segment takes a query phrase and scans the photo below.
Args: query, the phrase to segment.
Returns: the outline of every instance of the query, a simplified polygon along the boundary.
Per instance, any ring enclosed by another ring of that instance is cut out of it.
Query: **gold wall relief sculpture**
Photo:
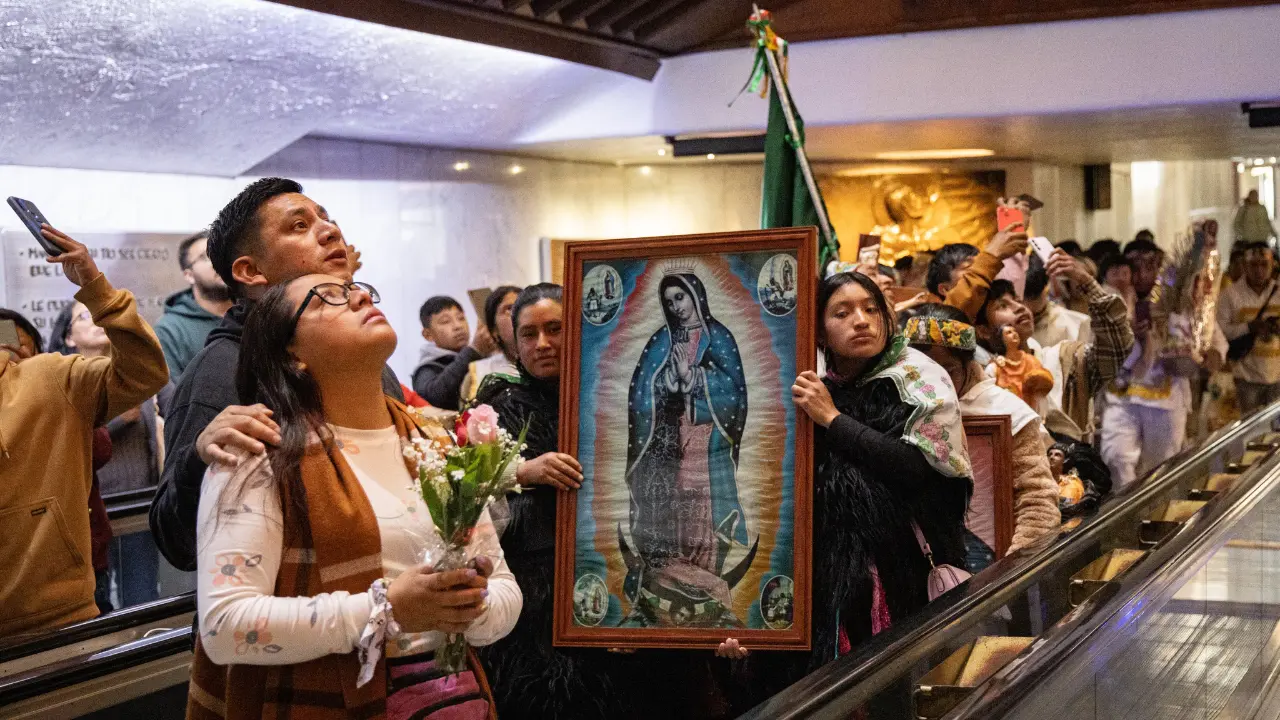
[[[880,235],[882,239],[880,262],[891,266],[897,259],[919,252],[936,250],[944,245],[962,242],[982,247],[994,233],[996,201],[1005,191],[1005,173],[1001,171],[973,171],[969,172],[932,172],[875,175],[819,174],[819,184],[837,235],[844,240],[841,260],[856,262],[857,244],[847,240],[865,233]]]

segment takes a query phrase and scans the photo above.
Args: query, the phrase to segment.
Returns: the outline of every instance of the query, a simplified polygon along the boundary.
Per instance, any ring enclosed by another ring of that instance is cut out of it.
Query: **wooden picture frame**
[[[794,376],[815,366],[816,232],[812,227],[612,241],[569,242],[566,246],[559,450],[580,459],[585,477],[581,490],[558,495],[553,643],[572,646],[714,648],[730,635],[752,648],[805,650],[810,644],[813,425],[790,397]]]
[[[1004,558],[1013,540],[1015,522],[1014,507],[1013,435],[1011,418],[1007,415],[970,415],[962,417],[962,422],[973,470],[975,494],[970,503],[991,502],[994,508],[995,539],[996,545],[992,549],[997,559]],[[979,497],[981,487],[990,487],[992,496],[988,499]],[[990,472],[990,481],[985,483],[979,474]]]
[[[542,282],[550,282],[555,284],[564,285],[565,259],[566,255],[565,250],[566,245],[571,242],[600,242],[604,239],[596,238],[584,238],[572,239],[544,237],[541,241],[540,256]]]

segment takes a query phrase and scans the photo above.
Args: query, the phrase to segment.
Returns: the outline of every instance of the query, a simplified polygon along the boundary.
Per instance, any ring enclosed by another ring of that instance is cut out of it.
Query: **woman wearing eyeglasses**
[[[382,391],[382,368],[396,347],[396,334],[375,306],[379,295],[371,286],[313,274],[273,288],[258,302],[245,323],[237,380],[240,397],[272,408],[282,440],[262,456],[240,456],[235,466],[214,465],[204,479],[197,526],[199,635],[189,694],[188,718],[288,716],[297,719],[358,717],[479,719],[491,716],[491,700],[482,676],[470,671],[449,678],[436,671],[430,655],[448,633],[463,633],[472,645],[489,645],[512,630],[522,606],[521,592],[502,559],[479,558],[474,569],[437,573],[417,562],[422,539],[433,533],[430,517],[412,489],[413,479],[402,455],[403,442],[416,437],[434,437]],[[494,536],[487,513],[478,525],[473,544]]]

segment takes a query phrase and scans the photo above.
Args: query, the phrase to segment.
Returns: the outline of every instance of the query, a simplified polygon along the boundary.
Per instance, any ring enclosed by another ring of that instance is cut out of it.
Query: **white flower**
[[[449,475],[456,481],[462,481],[465,475],[463,470],[455,470]]]

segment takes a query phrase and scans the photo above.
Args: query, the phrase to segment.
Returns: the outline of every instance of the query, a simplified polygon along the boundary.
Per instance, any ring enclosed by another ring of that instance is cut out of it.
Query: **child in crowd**
[[[423,303],[419,313],[422,326],[422,336],[426,341],[421,352],[419,363],[412,376],[412,385],[415,392],[433,406],[445,409],[457,409],[460,404],[462,386],[472,363],[492,355],[496,348],[488,328],[483,326],[478,328],[469,345],[470,331],[464,309],[455,299],[445,296],[433,296]]]

